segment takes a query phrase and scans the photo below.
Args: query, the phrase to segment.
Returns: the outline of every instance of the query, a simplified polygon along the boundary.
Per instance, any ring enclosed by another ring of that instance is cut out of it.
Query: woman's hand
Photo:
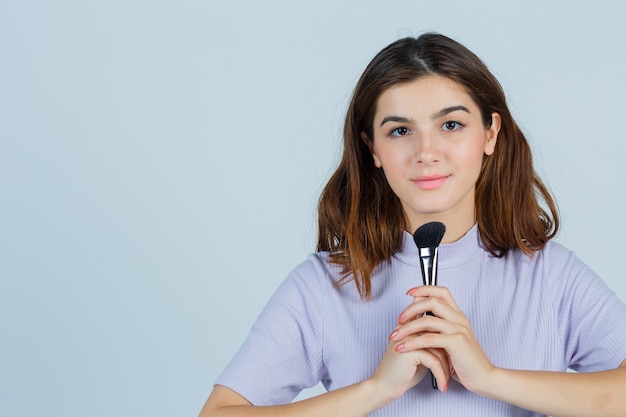
[[[447,372],[451,372],[453,377],[471,391],[475,391],[485,384],[495,367],[486,356],[474,335],[468,319],[459,308],[447,288],[438,286],[421,286],[410,290],[407,294],[414,297],[414,301],[403,312],[398,319],[399,327],[391,334],[391,340],[396,342],[395,350],[402,353],[415,352],[421,352],[426,348],[430,353],[435,349],[443,349],[451,367]],[[431,311],[434,315],[424,315]],[[435,374],[439,383],[439,375]],[[423,365],[430,367],[428,363]]]
[[[436,377],[438,382],[438,387],[443,393],[447,390],[450,377],[450,366],[446,353],[441,349],[417,349],[402,351],[399,346],[416,337],[416,335],[409,334],[401,342],[391,341],[378,368],[370,379],[376,383],[380,392],[385,392],[387,404],[401,396],[409,389],[418,384],[430,369]],[[396,334],[395,330],[392,335]]]

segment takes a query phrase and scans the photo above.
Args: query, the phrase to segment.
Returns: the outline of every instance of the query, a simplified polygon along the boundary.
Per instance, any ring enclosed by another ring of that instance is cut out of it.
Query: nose
[[[429,166],[433,165],[439,162],[441,158],[441,154],[435,135],[427,132],[423,133],[417,141],[416,150],[416,157],[417,163],[422,165]]]

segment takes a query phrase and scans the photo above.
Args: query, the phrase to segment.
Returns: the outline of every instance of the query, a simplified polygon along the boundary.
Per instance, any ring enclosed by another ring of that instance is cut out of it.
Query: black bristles
[[[440,243],[445,233],[446,228],[444,224],[440,222],[430,222],[423,225],[416,230],[413,235],[414,240],[416,244],[419,248],[433,248],[439,246]]]

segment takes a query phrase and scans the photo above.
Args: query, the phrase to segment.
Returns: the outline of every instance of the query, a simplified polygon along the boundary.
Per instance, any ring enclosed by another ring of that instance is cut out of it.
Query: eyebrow
[[[431,116],[431,120],[435,120],[448,114],[457,111],[464,111],[470,113],[469,109],[462,105],[453,106],[447,107],[437,112]],[[405,117],[390,115],[392,116],[387,116],[381,121],[380,126],[384,125],[385,123],[392,122],[404,123],[411,124],[415,124],[414,120]]]
[[[469,109],[466,107],[462,105],[457,105],[455,106],[447,107],[439,111],[431,116],[431,120],[435,120],[439,118],[455,111],[466,111],[464,112],[470,113]]]
[[[415,120],[400,116],[395,116],[391,115],[393,116],[387,116],[381,121],[380,126],[381,126],[388,122],[397,122],[401,123],[414,124],[414,121]]]

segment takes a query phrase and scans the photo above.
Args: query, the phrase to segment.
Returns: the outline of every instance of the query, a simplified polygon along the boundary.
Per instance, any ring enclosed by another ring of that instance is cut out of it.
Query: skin
[[[495,367],[483,351],[472,330],[468,320],[446,287],[422,286],[407,291],[414,301],[398,316],[398,325],[389,337],[388,349],[374,374],[362,382],[303,401],[279,406],[257,407],[229,388],[216,385],[200,413],[200,417],[284,417],[291,416],[363,417],[395,400],[416,384],[431,370],[437,379],[440,391],[446,392],[452,377],[469,390],[481,395],[513,404],[539,413],[555,416],[626,416],[626,402],[621,399],[626,387],[626,360],[615,370],[582,374],[551,372],[507,370]],[[475,224],[474,200],[475,188],[483,157],[494,152],[500,125],[500,115],[493,113],[491,126],[483,126],[479,109],[459,85],[443,77],[427,76],[412,82],[391,87],[379,97],[373,124],[374,138],[361,134],[370,146],[375,165],[383,170],[390,185],[401,201],[410,231],[429,221],[443,221],[447,230],[442,242],[455,242]],[[431,310],[435,316],[424,315]]]
[[[383,92],[378,101],[374,121],[374,138],[369,143],[375,165],[383,170],[390,186],[400,200],[411,232],[428,221],[440,221],[447,225],[443,243],[455,242],[475,224],[474,202],[475,198],[475,185],[480,173],[484,155],[491,155],[494,151],[500,126],[500,116],[493,112],[491,126],[484,127],[480,110],[468,94],[455,82],[440,76],[427,76],[406,84],[396,85]],[[433,181],[422,181],[433,177]]]

